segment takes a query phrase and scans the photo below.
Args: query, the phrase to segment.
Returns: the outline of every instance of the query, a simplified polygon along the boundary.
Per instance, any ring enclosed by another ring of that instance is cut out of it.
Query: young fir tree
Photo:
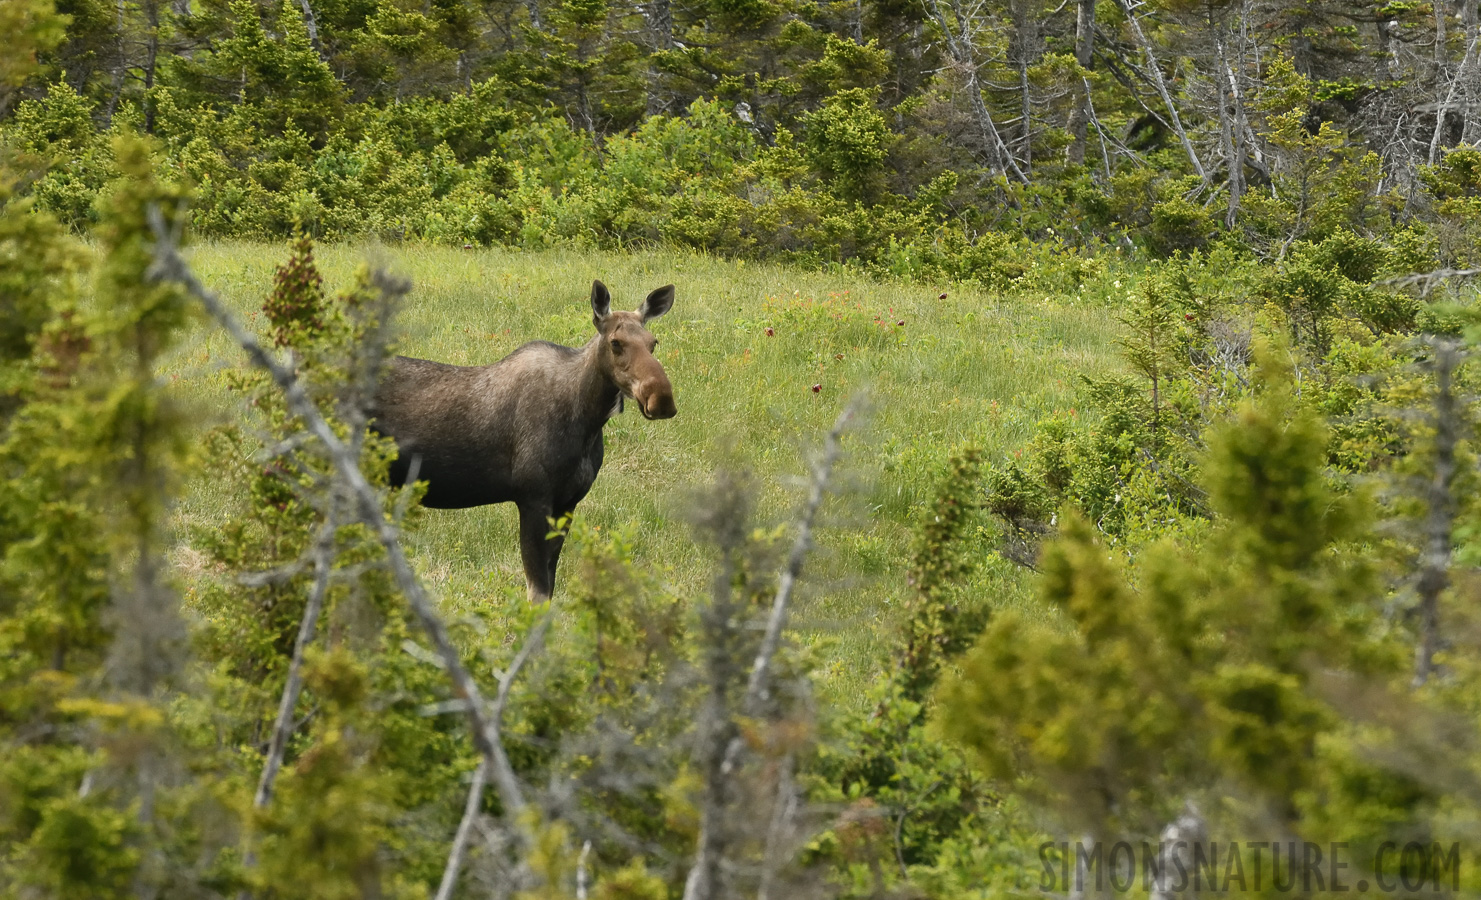
[[[0,531],[0,643],[5,644],[0,739],[6,746],[0,776],[6,855],[0,876],[5,890],[56,896],[116,896],[146,894],[215,866],[215,855],[191,825],[209,796],[183,781],[178,742],[165,711],[181,685],[184,633],[176,594],[167,573],[168,513],[186,457],[179,407],[157,376],[158,361],[187,324],[183,293],[149,279],[152,239],[145,212],[152,207],[176,218],[182,192],[155,179],[144,143],[120,139],[116,149],[120,168],[129,177],[105,207],[93,304],[72,310],[65,294],[49,298],[55,317],[33,350],[36,371],[0,442],[0,470],[8,497]],[[40,260],[57,251],[41,239],[31,249]]]
[[[1365,729],[1355,698],[1378,704],[1403,671],[1403,655],[1379,626],[1382,596],[1360,549],[1368,536],[1357,499],[1330,484],[1325,470],[1326,432],[1318,419],[1294,399],[1288,377],[1267,353],[1260,370],[1258,398],[1244,405],[1235,420],[1215,429],[1202,475],[1215,516],[1211,533],[1181,545],[1170,540],[1146,552],[1134,579],[1099,544],[1090,529],[1074,518],[1045,556],[1042,597],[1063,619],[1063,626],[1009,612],[996,617],[943,696],[943,728],[977,752],[993,775],[1016,778],[1061,812],[1066,821],[1099,837],[1154,836],[1192,800],[1227,837],[1245,839],[1252,828],[1272,822],[1294,834],[1319,833],[1322,804],[1339,788],[1360,806],[1364,795],[1357,773],[1370,784],[1405,782],[1407,775],[1349,752],[1342,761],[1354,778],[1343,789],[1333,757]]]
[[[897,673],[903,695],[917,701],[924,699],[935,683],[944,663],[967,647],[985,623],[975,610],[963,608],[964,598],[959,594],[960,583],[972,572],[973,562],[963,546],[980,505],[981,451],[974,447],[965,447],[951,455],[931,506],[925,511],[914,537],[907,579],[913,595],[906,609]]]
[[[8,37],[10,50],[0,62],[0,116],[9,111],[16,90],[39,69],[38,54],[51,50],[65,39],[69,17],[57,13],[54,0],[18,0],[0,9],[0,28]]]
[[[236,487],[237,507],[224,523],[198,534],[196,544],[226,577],[201,583],[196,602],[204,621],[198,644],[213,690],[190,707],[188,716],[213,719],[220,738],[248,751],[220,760],[225,772],[253,790],[243,798],[246,836],[240,884],[276,897],[415,896],[436,873],[453,828],[458,781],[468,753],[458,717],[426,718],[421,707],[446,699],[445,676],[402,648],[417,632],[387,570],[379,542],[358,519],[330,459],[286,406],[281,390],[259,371],[243,371],[232,382],[253,413],[252,428],[219,428],[209,441],[213,470]],[[362,272],[351,291],[327,299],[308,238],[300,236],[263,306],[272,342],[288,351],[294,370],[332,426],[361,454],[363,472],[383,480],[393,447],[367,430],[366,409],[385,362],[390,316],[407,287],[378,273]],[[426,824],[408,833],[401,829],[409,820]]]

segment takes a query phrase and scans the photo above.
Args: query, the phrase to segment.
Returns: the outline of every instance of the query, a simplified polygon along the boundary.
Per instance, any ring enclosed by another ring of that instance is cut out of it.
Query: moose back
[[[596,333],[583,347],[571,348],[544,341],[528,342],[498,362],[484,366],[457,366],[406,357],[396,357],[377,391],[373,410],[376,429],[395,439],[399,452],[391,470],[391,484],[404,484],[409,476],[429,484],[422,504],[436,508],[463,508],[510,501],[518,506],[521,556],[530,600],[543,601],[552,595],[563,538],[548,536],[550,519],[568,515],[591,489],[603,461],[603,426],[631,399],[647,419],[666,419],[677,414],[672,385],[653,352],[658,343],[645,324],[669,311],[674,300],[672,284],[653,290],[635,312],[612,311],[608,287],[596,280],[590,296]]]

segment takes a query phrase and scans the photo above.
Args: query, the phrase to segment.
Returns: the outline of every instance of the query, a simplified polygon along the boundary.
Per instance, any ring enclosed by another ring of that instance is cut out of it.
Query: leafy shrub
[[[863,199],[877,192],[883,172],[889,129],[876,108],[876,91],[863,88],[851,88],[835,94],[824,102],[821,107],[803,118],[805,139],[814,164],[825,179],[833,184],[841,195],[849,199]]]
[[[1158,256],[1167,257],[1180,252],[1184,253],[1205,247],[1214,231],[1213,217],[1208,209],[1183,198],[1174,198],[1157,203],[1151,210],[1151,220],[1147,230],[1147,243],[1150,250]]]

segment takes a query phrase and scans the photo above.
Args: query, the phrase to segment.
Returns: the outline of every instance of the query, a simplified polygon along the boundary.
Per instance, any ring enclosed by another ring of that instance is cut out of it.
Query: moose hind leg
[[[519,504],[521,556],[527,583],[528,599],[535,603],[548,601],[553,593],[555,560],[559,553],[559,544],[555,544],[554,553],[546,536],[551,530],[548,520],[551,513],[550,507],[542,504]]]

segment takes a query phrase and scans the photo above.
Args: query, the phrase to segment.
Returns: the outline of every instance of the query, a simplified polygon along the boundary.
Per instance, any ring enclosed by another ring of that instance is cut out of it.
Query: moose
[[[552,596],[563,537],[551,534],[549,521],[569,514],[591,489],[603,462],[603,426],[624,409],[624,400],[632,400],[646,419],[666,419],[677,415],[673,390],[667,374],[653,354],[658,342],[645,324],[670,310],[674,297],[673,284],[653,290],[635,312],[611,311],[611,293],[601,281],[594,281],[590,299],[596,333],[583,347],[573,348],[544,341],[527,342],[496,363],[483,366],[460,366],[397,356],[377,390],[372,410],[376,430],[394,439],[399,453],[389,472],[393,486],[414,478],[428,483],[422,504],[431,508],[456,509],[513,501],[518,507],[521,557],[530,601],[543,602]]]

